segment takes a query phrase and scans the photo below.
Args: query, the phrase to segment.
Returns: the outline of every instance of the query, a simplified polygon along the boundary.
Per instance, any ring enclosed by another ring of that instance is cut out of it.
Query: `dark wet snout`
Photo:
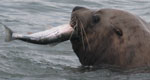
[[[72,12],[85,8],[83,7],[77,6],[73,8]]]

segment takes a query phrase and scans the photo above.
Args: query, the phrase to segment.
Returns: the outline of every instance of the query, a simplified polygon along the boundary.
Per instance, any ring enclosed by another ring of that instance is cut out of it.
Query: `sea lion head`
[[[83,7],[76,6],[72,11],[70,25],[74,28],[74,32],[76,35],[76,37],[72,38],[71,41],[73,49],[77,56],[78,56],[81,63],[81,64],[86,66],[93,65],[109,64],[111,65],[122,66],[124,67],[129,65],[132,64],[135,56],[135,52],[137,54],[139,51],[136,49],[142,46],[142,43],[139,38],[137,41],[137,37],[138,37],[144,34],[144,29],[140,27],[145,23],[143,20],[136,16],[132,14],[122,10],[112,9],[106,9],[94,10]]]

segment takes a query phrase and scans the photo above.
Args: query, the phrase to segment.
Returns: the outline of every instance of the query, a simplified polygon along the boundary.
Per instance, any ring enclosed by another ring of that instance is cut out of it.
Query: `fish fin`
[[[9,42],[13,40],[14,40],[12,36],[13,32],[12,30],[5,25],[3,23],[3,25],[5,29],[5,42]]]

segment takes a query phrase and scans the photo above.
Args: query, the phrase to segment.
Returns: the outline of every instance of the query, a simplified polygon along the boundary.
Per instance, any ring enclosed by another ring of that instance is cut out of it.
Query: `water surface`
[[[14,41],[9,43],[5,43],[4,40],[4,34],[3,36],[4,31],[1,25],[0,30],[0,80],[146,80],[150,79],[150,74],[148,73],[120,74],[122,73],[117,72],[113,72],[109,70],[106,69],[102,69],[94,71],[81,71],[79,70],[81,65],[78,60],[78,59],[72,49],[69,41],[65,42],[53,47],[46,45],[41,45],[31,44],[20,41]],[[71,12],[73,7],[78,6],[82,6],[87,7],[92,9],[111,8],[115,8],[125,10],[137,15],[141,17],[145,20],[149,22],[150,20],[150,1],[148,0],[0,0],[0,21],[8,26],[12,29],[17,32],[23,33],[30,32],[36,32],[41,31],[47,29],[52,26],[57,26],[62,24],[69,23]]]

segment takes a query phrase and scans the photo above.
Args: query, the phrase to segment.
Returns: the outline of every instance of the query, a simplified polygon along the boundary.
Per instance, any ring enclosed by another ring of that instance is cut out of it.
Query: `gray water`
[[[71,47],[71,45],[69,41],[61,43],[54,47],[46,45],[41,45],[31,44],[20,41],[15,41],[8,43],[4,42],[4,30],[2,26],[0,28],[0,80],[149,80],[150,78],[150,73],[137,73],[123,74],[118,72],[114,72],[106,69],[101,69],[93,71],[81,71],[80,67],[81,65]],[[125,10],[137,15],[141,17],[146,21],[150,21],[150,0],[0,0],[0,22],[4,23],[5,24],[15,31],[20,33],[35,32],[41,31],[47,29],[51,26],[56,26],[67,23],[69,22],[71,13],[73,7],[78,6],[82,6],[87,7],[92,9],[111,8],[115,8]]]

